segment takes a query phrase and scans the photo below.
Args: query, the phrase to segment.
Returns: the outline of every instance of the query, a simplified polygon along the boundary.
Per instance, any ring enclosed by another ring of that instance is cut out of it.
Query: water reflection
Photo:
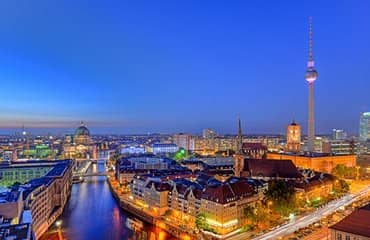
[[[73,185],[71,196],[61,217],[63,234],[66,239],[75,240],[120,240],[124,239],[137,240],[157,240],[172,239],[164,232],[151,226],[147,225],[124,212],[119,208],[115,200],[111,194],[109,187],[104,176],[87,177],[83,183]],[[98,163],[91,166],[88,172],[98,172],[104,171],[104,164]],[[51,229],[49,233],[55,231],[55,229]]]

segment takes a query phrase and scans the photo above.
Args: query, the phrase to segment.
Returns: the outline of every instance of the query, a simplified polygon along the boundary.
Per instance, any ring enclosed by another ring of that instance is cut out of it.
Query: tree
[[[208,224],[206,219],[207,217],[205,213],[200,213],[196,218],[195,223],[198,229],[204,230],[209,232],[218,233],[214,230],[216,229],[211,228],[209,224]]]
[[[269,186],[267,191],[265,191],[265,195],[267,199],[278,203],[283,201],[288,202],[292,200],[294,196],[295,191],[293,186],[287,184],[287,182],[280,180],[276,180],[269,183]]]
[[[357,174],[357,170],[356,167],[346,167],[346,166],[342,164],[338,164],[333,168],[332,173],[333,175],[338,177],[341,178],[356,178]]]
[[[245,217],[249,220],[251,220],[253,222],[255,219],[255,208],[249,205],[244,209],[244,211]]]
[[[185,149],[181,148],[176,152],[174,153],[174,157],[172,158],[176,161],[179,161],[185,159],[187,159],[189,157],[188,153]]]
[[[165,211],[164,216],[167,217],[173,216],[172,215],[172,211],[173,210],[169,209]]]
[[[247,222],[249,223],[254,227],[259,225],[259,224],[268,220],[268,213],[266,207],[264,206],[260,203],[259,203],[254,206],[248,205],[244,210],[245,217],[247,218]]]
[[[333,190],[336,194],[341,195],[345,194],[349,192],[349,186],[347,182],[345,180],[339,179],[340,180],[336,180],[333,185]]]
[[[289,185],[286,181],[280,180],[270,181],[269,186],[267,191],[265,191],[265,196],[268,201],[271,201],[274,208],[277,212],[283,215],[288,215],[293,211],[294,211],[296,207],[295,202],[296,204],[295,197],[295,191],[293,186]]]

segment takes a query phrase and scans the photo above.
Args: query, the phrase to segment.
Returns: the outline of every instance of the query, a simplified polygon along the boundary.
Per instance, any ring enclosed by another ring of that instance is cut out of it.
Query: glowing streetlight
[[[55,222],[55,225],[59,228],[60,228],[62,224],[62,220],[59,220]]]
[[[58,230],[57,229],[58,234],[58,238],[59,240],[63,240],[64,239],[61,231],[62,220],[59,220],[55,222],[55,224]]]

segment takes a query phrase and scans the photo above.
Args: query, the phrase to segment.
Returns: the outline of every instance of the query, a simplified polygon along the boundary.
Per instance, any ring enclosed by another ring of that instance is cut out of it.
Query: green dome
[[[75,136],[90,136],[90,133],[88,129],[84,124],[85,123],[81,122],[81,125],[77,128],[75,132]]]

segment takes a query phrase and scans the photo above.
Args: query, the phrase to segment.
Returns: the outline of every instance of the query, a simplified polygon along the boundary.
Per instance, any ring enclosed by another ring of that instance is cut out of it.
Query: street
[[[340,207],[344,207],[358,200],[370,192],[370,186],[363,189],[355,194],[348,194],[341,198],[333,201],[324,206],[319,208],[315,211],[307,215],[297,218],[293,221],[280,226],[276,228],[271,231],[259,236],[253,239],[257,240],[261,240],[276,239],[285,235],[290,234],[301,228],[305,227],[313,223],[319,221],[323,217],[328,215],[334,212],[340,208]],[[241,240],[246,239],[247,233],[243,233],[229,238],[232,240]]]

